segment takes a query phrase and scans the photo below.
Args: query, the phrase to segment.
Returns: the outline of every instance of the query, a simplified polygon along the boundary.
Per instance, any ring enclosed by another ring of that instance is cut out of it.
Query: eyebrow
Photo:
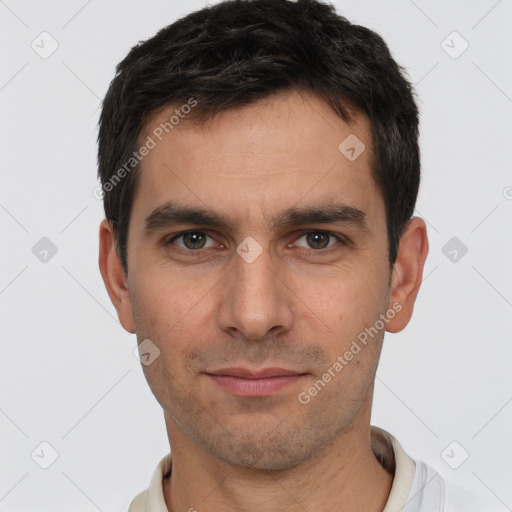
[[[270,227],[275,228],[285,226],[295,226],[307,224],[315,224],[336,223],[354,227],[362,231],[370,232],[365,212],[353,206],[328,202],[320,205],[310,206],[300,208],[294,207],[280,211],[271,219]],[[221,214],[201,208],[182,206],[172,202],[168,202],[153,210],[145,220],[144,232],[148,235],[158,230],[171,227],[177,224],[184,224],[201,225],[210,227],[223,228],[234,231],[238,227],[238,223]]]

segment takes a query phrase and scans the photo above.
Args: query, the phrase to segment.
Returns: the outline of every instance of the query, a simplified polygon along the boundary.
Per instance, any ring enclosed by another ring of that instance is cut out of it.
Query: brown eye
[[[195,251],[206,248],[212,247],[216,244],[212,241],[208,243],[211,245],[207,245],[209,236],[206,233],[198,231],[190,231],[188,232],[182,233],[172,238],[168,243],[173,244],[184,250]]]
[[[312,231],[302,235],[295,244],[298,246],[304,248],[318,250],[326,249],[336,244],[336,242],[343,242],[340,238],[333,234],[328,232],[322,231]],[[305,239],[305,243],[300,243],[299,241]]]
[[[330,235],[326,233],[318,232],[307,233],[306,238],[307,242],[312,248],[317,249],[323,249],[327,247],[329,243],[330,239]]]
[[[189,249],[200,249],[204,247],[206,238],[203,233],[192,232],[190,233],[186,233],[183,237],[183,242],[185,246]]]

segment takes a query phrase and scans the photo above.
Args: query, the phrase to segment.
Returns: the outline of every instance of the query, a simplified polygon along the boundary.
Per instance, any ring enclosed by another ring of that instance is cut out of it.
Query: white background
[[[169,448],[161,409],[151,393],[133,352],[137,340],[122,329],[103,286],[97,266],[98,225],[102,217],[102,203],[93,196],[96,180],[96,137],[100,103],[114,74],[114,68],[132,46],[183,15],[204,6],[203,1],[5,0],[0,1],[1,62],[0,66],[1,157],[0,224],[2,229],[0,267],[1,348],[0,429],[0,511],[126,511],[134,495],[148,486],[154,467]],[[512,356],[512,174],[509,157],[512,134],[511,0],[449,1],[392,0],[386,1],[336,1],[339,13],[382,34],[397,61],[406,67],[420,97],[423,180],[417,211],[428,223],[431,249],[413,320],[403,333],[387,336],[377,379],[372,423],[390,431],[413,457],[423,460],[447,477],[494,501],[503,511],[512,509],[512,380],[509,367]],[[30,457],[44,440],[60,455],[48,469],[43,469]],[[31,48],[32,41],[42,46],[39,34],[47,30],[60,47],[45,60]],[[32,247],[43,237],[49,238],[59,251],[44,264],[33,254]],[[441,249],[454,236],[469,249],[453,263]],[[452,469],[440,454],[453,441],[459,443],[448,450],[452,466],[467,451],[470,457],[457,469]],[[456,59],[465,41],[451,32],[457,31],[470,47]]]

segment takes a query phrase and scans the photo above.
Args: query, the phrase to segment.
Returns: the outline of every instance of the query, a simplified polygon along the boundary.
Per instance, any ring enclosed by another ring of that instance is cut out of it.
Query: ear
[[[128,279],[124,271],[118,254],[116,248],[113,228],[110,222],[105,219],[101,222],[99,232],[99,243],[100,247],[99,256],[99,268],[108,293],[111,300],[117,311],[118,317],[124,329],[130,333],[135,333],[135,327],[132,310],[131,300],[128,289]]]
[[[397,258],[392,271],[389,307],[396,303],[400,304],[402,308],[394,317],[387,322],[386,327],[387,332],[398,332],[404,329],[409,322],[413,312],[414,305],[423,277],[423,270],[428,251],[428,241],[425,222],[419,218],[412,218],[408,223],[399,245]]]

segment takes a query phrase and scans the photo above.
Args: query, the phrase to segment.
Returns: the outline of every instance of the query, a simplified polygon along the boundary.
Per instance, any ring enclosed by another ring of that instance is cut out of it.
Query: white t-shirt
[[[444,480],[441,475],[421,461],[415,461],[409,457],[395,438],[386,431],[375,426],[371,426],[372,449],[383,467],[394,475],[391,490],[384,508],[382,512],[493,512],[498,510],[497,505],[492,505]],[[129,507],[129,512],[168,512],[165,502],[163,491],[163,478],[171,472],[171,454],[169,453],[159,463],[153,475],[149,488],[136,496]]]

